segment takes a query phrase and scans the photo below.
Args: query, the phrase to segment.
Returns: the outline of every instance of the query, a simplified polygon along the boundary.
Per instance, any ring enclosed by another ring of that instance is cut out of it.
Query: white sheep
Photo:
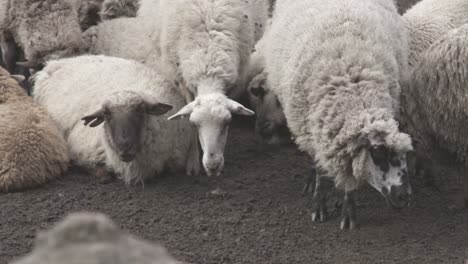
[[[430,45],[452,29],[456,28],[468,22],[468,1],[464,0],[446,0],[442,1],[438,0],[422,0],[404,13],[403,17],[405,21],[408,32],[408,38],[410,50],[408,60],[409,65],[412,67],[416,65],[423,52],[430,47]]]
[[[198,159],[197,142],[193,138],[195,131],[185,119],[174,123],[167,121],[167,116],[156,117],[164,114],[174,107],[180,107],[185,103],[175,87],[155,69],[149,68],[135,61],[103,56],[81,56],[49,62],[45,68],[35,76],[34,99],[47,109],[63,133],[70,148],[72,160],[78,165],[95,171],[97,176],[108,175],[114,173],[121,177],[128,184],[139,182],[160,173],[165,169],[174,170],[185,168],[188,174],[198,173],[200,164]],[[85,121],[84,126],[81,120]]]
[[[34,187],[56,178],[61,177],[68,168],[69,160],[68,148],[65,141],[48,114],[44,108],[33,102],[32,98],[28,97],[23,89],[17,82],[23,80],[17,76],[12,76],[4,69],[0,67],[0,185],[0,192],[5,192]]]
[[[14,41],[23,51],[28,62],[20,64],[29,68],[36,68],[49,59],[54,59],[79,54],[83,48],[78,13],[79,8],[74,0],[0,0],[0,32],[4,37],[1,41]],[[12,56],[8,55],[3,57],[4,60],[7,65],[15,65],[10,61]],[[17,53],[11,48],[5,52]],[[8,71],[14,71],[10,67]],[[2,49],[7,45],[3,44]]]
[[[165,72],[170,79],[176,80],[188,104],[169,119],[174,119],[185,116],[189,116],[191,122],[198,127],[198,133],[203,153],[203,165],[208,175],[219,175],[224,168],[224,151],[231,114],[251,115],[255,113],[227,96],[235,99],[244,92],[246,73],[249,57],[257,39],[261,37],[267,16],[267,4],[265,0],[251,0],[247,1],[229,0],[210,1],[206,0],[160,0],[154,13],[160,10],[155,23],[160,27],[160,34],[155,40],[159,45],[161,56]],[[151,14],[149,10],[140,13]]]
[[[144,63],[150,66],[158,62],[156,49],[152,41],[157,33],[153,26],[153,22],[154,18],[141,16],[143,17],[123,17],[110,20],[104,21],[84,32],[83,36],[89,53],[99,55],[104,55],[135,60]]]
[[[27,255],[11,263],[14,264],[64,264],[62,263],[75,264],[83,263],[90,264],[127,264],[131,263],[146,264],[182,264],[171,257],[165,248],[160,246],[136,237],[123,231],[110,219],[105,215],[100,213],[82,212],[77,213],[72,213],[56,224],[50,230],[40,232],[36,237],[33,251]]]
[[[361,183],[366,181],[384,195],[388,203],[395,207],[406,207],[411,189],[406,170],[406,153],[412,149],[411,140],[408,135],[400,132],[395,118],[399,109],[400,82],[404,81],[407,68],[407,40],[403,21],[397,11],[393,0],[283,0],[277,2],[266,50],[266,68],[270,88],[277,94],[283,108],[288,125],[300,149],[307,152],[317,162],[317,166],[335,180],[336,187],[345,191],[342,215],[341,228],[352,228],[356,226],[353,193]],[[314,221],[322,221],[326,213],[321,179],[324,173],[318,173],[315,197],[316,203],[312,217]]]
[[[468,132],[468,99],[467,95],[468,75],[466,68],[466,61],[468,57],[468,23],[450,31],[430,46],[421,56],[412,73],[406,99],[402,103],[407,112],[407,126],[410,133],[419,140],[418,149],[419,154],[423,153],[428,157],[457,170],[459,174],[464,176],[462,193],[455,204],[458,208],[463,207],[468,198],[468,142],[466,136]],[[458,165],[454,166],[454,161],[458,161]]]

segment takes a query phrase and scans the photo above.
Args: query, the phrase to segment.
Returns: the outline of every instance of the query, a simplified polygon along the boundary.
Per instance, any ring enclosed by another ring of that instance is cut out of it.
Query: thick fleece
[[[263,34],[263,30],[267,17],[267,4],[265,0],[252,0],[248,1],[228,0],[213,1],[209,0],[160,0],[158,9],[162,10],[158,16],[161,33],[157,40],[160,44],[162,59],[168,75],[180,83],[194,95],[198,95],[215,91],[235,97],[241,94],[245,87],[243,83],[245,79],[250,55],[256,42]],[[217,83],[216,87],[203,85],[207,82]]]
[[[93,169],[98,165],[105,164],[108,170],[117,173],[127,183],[136,183],[160,173],[165,169],[176,170],[184,169],[190,154],[189,150],[193,140],[194,131],[187,120],[170,121],[166,120],[175,110],[161,116],[146,116],[146,128],[144,132],[142,148],[133,161],[129,162],[122,162],[109,145],[103,125],[93,128],[84,126],[81,118],[98,110],[104,102],[121,106],[127,100],[134,100],[126,95],[130,93],[139,93],[145,98],[153,98],[160,102],[170,104],[176,109],[181,108],[185,102],[172,83],[167,80],[155,70],[134,61],[103,56],[82,56],[74,58],[64,59],[50,62],[44,69],[35,76],[34,99],[45,107],[57,123],[66,140],[69,145],[73,161],[78,165]]]
[[[11,34],[18,45],[24,50],[25,58],[28,60],[39,61],[43,62],[52,59],[75,55],[81,52],[83,47],[82,42],[80,25],[78,15],[78,6],[74,0],[0,0],[0,31]]]
[[[468,22],[468,1],[462,0],[446,0],[442,1],[438,0],[422,0],[403,14],[408,32],[408,38],[410,50],[408,60],[410,67],[412,67],[416,65],[423,52],[431,46],[431,44],[440,38],[452,29],[456,28]]]
[[[394,119],[399,109],[400,81],[404,80],[407,69],[407,43],[405,27],[392,0],[351,0],[347,1],[335,0],[285,0],[277,2],[266,51],[266,64],[269,86],[277,95],[283,107],[288,124],[300,149],[309,153],[335,180],[338,187],[349,191],[355,189],[362,180],[366,177],[362,163],[366,158],[366,152],[361,151],[361,139],[367,139],[374,143],[383,144],[394,151],[404,153],[412,148],[409,136],[399,132],[397,123]]]
[[[90,264],[127,264],[131,263],[146,264],[183,264],[175,260],[168,254],[167,250],[160,246],[138,238],[123,231],[105,215],[98,213],[82,212],[80,213],[72,213],[56,224],[50,230],[39,233],[35,241],[33,251],[26,256],[12,263],[15,264],[64,264],[62,263],[75,264],[83,263]]]
[[[51,180],[59,177],[67,170],[69,162],[68,149],[66,143],[55,125],[44,108],[33,102],[32,98],[28,97],[24,90],[15,79],[11,78],[8,72],[0,68],[0,181],[0,192],[5,192],[18,190],[37,186]]]

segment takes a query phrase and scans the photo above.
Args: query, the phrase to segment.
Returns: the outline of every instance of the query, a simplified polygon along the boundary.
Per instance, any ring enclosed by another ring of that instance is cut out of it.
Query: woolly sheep
[[[23,79],[16,76],[12,76],[4,69],[0,67],[0,185],[0,191],[5,192],[18,190],[26,188],[34,187],[61,176],[67,169],[69,161],[68,149],[65,141],[44,108],[34,103],[17,82]]]
[[[152,55],[156,56],[154,44],[151,40],[153,39],[156,32],[153,28],[153,18],[149,17],[137,17],[133,18],[123,17],[102,22],[86,31],[83,35],[89,53],[99,55],[104,55],[134,60],[145,63],[149,66],[159,62]]]
[[[423,53],[411,76],[407,96],[407,100],[403,101],[403,107],[407,110],[408,128],[411,134],[419,140],[418,148],[430,158],[434,158],[443,164],[453,167],[454,161],[458,161],[458,166],[455,166],[459,174],[464,176],[463,191],[456,203],[456,207],[463,207],[466,199],[468,202],[468,142],[466,138],[468,131],[467,122],[468,124],[468,104],[467,95],[468,73],[465,68],[468,55],[468,23],[458,28],[450,31]]]
[[[156,39],[160,49],[165,72],[171,79],[176,80],[188,104],[169,119],[189,116],[190,121],[198,128],[199,138],[203,152],[203,165],[208,175],[220,175],[224,167],[224,151],[231,114],[251,115],[255,113],[228,97],[237,98],[245,91],[246,70],[250,54],[258,38],[261,37],[267,16],[267,4],[265,0],[252,0],[248,1],[228,0],[211,1],[205,0],[160,0],[158,9],[165,10],[158,15],[155,23],[161,27],[160,34]]]
[[[462,25],[468,22],[468,1],[464,0],[447,0],[443,1],[437,0],[422,0],[410,9],[403,15],[408,32],[408,38],[410,50],[408,60],[409,65],[412,67],[416,65],[423,52],[430,47],[430,45],[440,38],[449,31]]]
[[[184,102],[172,83],[163,78],[158,72],[134,61],[103,56],[82,56],[49,62],[45,68],[35,76],[34,99],[46,108],[58,125],[70,147],[72,159],[77,165],[93,170],[97,176],[108,176],[114,173],[121,177],[128,184],[140,182],[156,174],[160,174],[164,169],[177,170],[185,167],[187,174],[198,173],[200,164],[198,159],[197,142],[191,137],[195,132],[187,121],[183,120],[173,123],[166,120],[167,116],[155,117],[166,113],[173,107],[181,107]],[[83,126],[81,120],[85,121]]]
[[[182,264],[171,257],[165,248],[151,243],[124,232],[111,220],[107,216],[100,213],[81,212],[70,214],[47,231],[43,231],[38,234],[35,240],[33,251],[27,255],[11,263],[14,264],[60,264],[64,263],[73,264],[83,263],[92,264],[126,264],[130,263],[147,264]]]
[[[279,144],[289,142],[290,137],[290,133],[287,127],[286,120],[281,105],[278,100],[276,95],[271,91],[267,84],[267,73],[265,70],[265,59],[264,50],[267,43],[268,30],[272,20],[270,18],[266,26],[264,35],[255,46],[255,50],[251,55],[248,69],[247,82],[248,84],[247,89],[249,96],[249,100],[255,111],[256,115],[255,131],[267,144]]]
[[[353,229],[356,225],[353,193],[364,180],[380,192],[393,207],[405,207],[411,190],[406,169],[406,153],[412,149],[411,140],[407,134],[401,133],[395,120],[399,107],[400,82],[404,82],[407,65],[407,43],[404,25],[392,0],[327,0],[284,0],[277,2],[266,50],[266,66],[269,87],[277,94],[283,108],[288,125],[300,149],[307,152],[317,162],[317,166],[329,176],[334,178],[336,187],[345,191],[341,227]],[[315,199],[316,203],[312,217],[314,221],[323,221],[326,213],[324,200],[326,196],[322,187],[323,173],[317,173]]]
[[[21,65],[30,68],[36,68],[47,60],[75,55],[81,52],[82,48],[81,31],[78,16],[78,8],[74,0],[0,0],[0,31],[3,34],[10,34],[15,43],[24,50],[25,58],[29,61]],[[9,56],[5,56],[3,61],[7,62]],[[13,63],[7,63],[9,66]],[[6,69],[10,71],[13,69]]]

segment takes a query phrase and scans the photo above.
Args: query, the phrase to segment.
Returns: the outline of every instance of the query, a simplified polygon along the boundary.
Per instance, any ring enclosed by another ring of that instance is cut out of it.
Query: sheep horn
[[[10,77],[14,79],[19,83],[23,82],[26,78],[25,76],[21,75],[10,75]]]

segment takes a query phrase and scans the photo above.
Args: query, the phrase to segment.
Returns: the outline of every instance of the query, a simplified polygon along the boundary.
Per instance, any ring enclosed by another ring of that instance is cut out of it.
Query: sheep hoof
[[[327,203],[327,198],[326,193],[317,194],[317,192],[315,196],[314,194],[314,204],[312,216],[312,221],[315,222],[322,223],[326,221],[328,214],[326,201]]]
[[[465,197],[465,195],[461,194],[455,200],[453,204],[448,207],[450,211],[454,212],[458,212],[468,207],[468,197]]]
[[[354,199],[351,192],[346,192],[343,200],[342,209],[342,218],[340,223],[340,227],[342,230],[347,229],[352,230],[356,229],[357,226],[356,221],[356,212]]]
[[[115,179],[116,178],[114,173],[107,171],[105,167],[103,166],[98,165],[96,169],[96,170],[95,174],[98,179],[99,183],[103,184],[107,184],[113,182]]]
[[[200,173],[201,168],[200,163],[197,159],[191,159],[188,163],[186,169],[186,175],[191,176],[198,176]]]

